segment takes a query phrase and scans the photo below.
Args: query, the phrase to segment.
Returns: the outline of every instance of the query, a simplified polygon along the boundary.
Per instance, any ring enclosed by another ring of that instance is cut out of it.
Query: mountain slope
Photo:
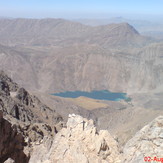
[[[47,48],[39,47],[40,48],[28,47],[14,48],[3,46],[3,48],[0,52],[0,68],[4,70],[17,82],[24,87],[32,91],[39,90],[43,92],[54,93],[69,90],[80,90],[87,91],[105,89],[113,91],[129,92],[130,93],[139,91],[140,92],[144,92],[156,90],[160,91],[163,90],[163,79],[162,72],[163,68],[162,59],[162,43],[154,43],[156,44],[151,44],[142,48],[122,50],[107,49],[94,45],[77,45],[66,47],[52,47]]]
[[[5,45],[0,45],[0,68],[4,70],[19,84],[28,89],[34,91],[38,90],[44,92],[52,93],[70,90],[82,90],[87,91],[103,89],[114,91],[128,92],[130,93],[138,91],[143,92],[160,88],[161,91],[163,88],[162,84],[163,78],[161,74],[162,68],[161,55],[162,47],[161,49],[162,43],[148,44],[151,41],[140,35],[133,27],[126,23],[108,25],[95,27],[85,26],[81,24],[59,19],[2,19],[0,22],[0,36],[1,34],[0,43]],[[13,45],[12,47],[6,45]]]
[[[42,104],[40,100],[35,96],[31,95],[23,88],[19,88],[17,84],[12,81],[2,70],[0,73],[0,108],[6,116],[10,116],[22,122],[28,123],[41,122],[45,122],[51,124],[56,124],[62,121],[62,117],[53,110],[46,106],[47,105]]]
[[[1,37],[0,40],[0,44],[7,45],[21,45],[48,46],[52,46],[56,45],[65,46],[73,44],[87,43],[96,44],[102,46],[114,46],[116,45],[121,47],[124,45],[129,46],[127,45],[134,46],[142,46],[142,44],[148,43],[148,39],[138,34],[134,28],[129,25],[125,23],[119,24],[114,24],[103,26],[96,27],[86,26],[79,23],[69,21],[61,19],[2,19],[0,22],[0,33]]]

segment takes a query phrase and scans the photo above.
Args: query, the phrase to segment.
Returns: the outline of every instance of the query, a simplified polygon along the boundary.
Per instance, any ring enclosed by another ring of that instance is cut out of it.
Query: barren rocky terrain
[[[119,50],[105,49],[91,45],[80,45],[68,47],[48,47],[44,48],[40,47],[10,48],[1,46],[0,61],[0,68],[6,71],[9,76],[26,88],[30,90],[38,90],[44,92],[52,93],[70,90],[83,90],[85,91],[107,89],[113,91],[118,91],[131,93],[138,92],[145,92],[157,90],[160,91],[163,89],[162,82],[163,79],[162,74],[162,43],[155,43],[139,49]]]
[[[2,44],[0,47],[0,68],[6,71],[9,76],[11,77],[21,85],[29,90],[34,90],[51,93],[59,92],[69,90],[83,90],[88,91],[105,89],[113,91],[118,91],[130,93],[141,92],[148,92],[156,89],[162,91],[163,87],[162,85],[163,81],[162,72],[163,67],[162,62],[162,43],[155,42],[153,40],[140,35],[133,27],[126,23],[118,24],[114,24],[96,27],[92,27],[64,20],[52,19],[34,20],[36,19],[14,19],[10,20],[0,20],[1,28],[0,34],[1,36],[0,43]]]
[[[123,101],[117,102],[98,101],[90,99],[85,99],[85,102],[77,99],[64,99],[59,97],[55,97],[51,95],[36,93],[40,100],[36,96],[29,93],[23,88],[21,88],[10,78],[2,71],[0,73],[0,131],[0,162],[10,163],[13,162],[18,163],[27,162],[31,163],[35,162],[40,163],[65,162],[95,162],[108,162],[115,163],[125,162],[129,163],[136,162],[141,162],[149,153],[151,157],[161,158],[162,148],[162,118],[161,116],[145,127],[134,136],[136,132],[142,128],[146,124],[156,117],[163,114],[161,109],[157,109],[159,110],[140,108],[134,101],[128,103]],[[80,114],[89,119],[92,118],[95,120],[88,120],[74,113]],[[87,104],[91,101],[91,109],[87,108]],[[97,103],[104,108],[96,108],[96,103]],[[63,119],[68,122],[64,125]],[[98,130],[94,125],[94,121],[98,128]],[[60,112],[61,116],[55,112]],[[83,104],[81,108],[80,103]],[[101,129],[108,129],[106,130],[99,130]]]
[[[162,100],[163,82],[163,42],[151,38],[145,37],[140,34],[130,25],[126,23],[114,24],[93,27],[74,22],[61,19],[0,19],[0,71],[0,92],[0,123],[0,137],[5,139],[0,139],[0,157],[1,161],[21,163],[14,152],[9,152],[16,150],[20,151],[20,158],[32,163],[71,162],[77,163],[81,159],[83,163],[90,162],[126,162],[131,163],[143,161],[144,157],[148,155],[161,157],[162,145],[162,117],[156,117],[163,115],[163,104]],[[76,99],[56,97],[50,94],[58,92],[71,91],[77,90],[83,91],[102,90],[108,90],[116,92],[123,92],[133,99],[129,102],[121,100],[117,102],[113,101],[97,100],[81,97]],[[10,149],[5,146],[2,146],[3,142],[8,142]],[[139,132],[138,132],[144,125],[148,125]],[[18,146],[15,145],[15,141],[19,141]],[[148,147],[149,153],[145,147],[144,146]]]

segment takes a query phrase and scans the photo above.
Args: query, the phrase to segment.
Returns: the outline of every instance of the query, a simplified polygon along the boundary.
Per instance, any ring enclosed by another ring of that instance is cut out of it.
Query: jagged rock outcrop
[[[32,95],[27,91],[23,88],[19,88],[19,86],[15,83],[2,71],[0,73],[0,111],[2,111],[6,120],[3,120],[1,124],[1,131],[0,133],[2,137],[5,137],[0,141],[4,141],[0,145],[1,153],[1,157],[0,161],[12,162],[12,159],[7,160],[6,159],[11,157],[16,163],[27,163],[20,158],[23,157],[18,155],[24,155],[20,153],[24,149],[28,157],[30,157],[34,144],[41,144],[44,139],[53,137],[62,127],[63,123],[62,117],[53,110],[41,102],[36,96]],[[2,120],[2,115],[1,118]],[[12,128],[11,126],[12,123]],[[12,130],[13,127],[13,132]]]
[[[132,139],[128,141],[124,148],[124,158],[123,163],[143,163],[146,156],[148,161],[150,159],[158,159],[162,158],[163,150],[163,116],[160,116],[154,120],[139,131]]]
[[[12,92],[14,92],[18,90],[18,86],[17,83],[13,82],[12,79],[7,76],[4,71],[0,71],[0,81],[6,85],[7,85],[8,89],[9,90],[4,91],[6,92],[10,90]],[[0,91],[2,91],[5,87],[2,85],[4,84],[0,85]]]
[[[98,132],[95,126],[94,125],[92,120],[88,120],[78,115],[72,114],[73,115],[69,115],[69,118],[67,124],[67,128],[63,128],[55,137],[52,144],[50,149],[46,150],[45,149],[45,147],[41,146],[40,147],[36,147],[35,151],[32,156],[30,162],[31,163],[35,162],[37,158],[38,163],[44,162],[53,163],[55,162],[60,163],[79,163],[77,162],[84,163],[99,163],[99,162],[103,163],[107,162],[111,163],[115,163],[120,162],[120,154],[119,152],[117,143],[108,132],[109,131],[102,130]],[[37,156],[35,155],[40,156],[40,154],[41,150],[45,153],[45,151],[48,153],[43,157],[39,161]],[[40,149],[39,151],[37,150]]]
[[[19,132],[20,143],[16,144],[15,145],[13,141],[13,146],[8,146],[9,153],[5,157],[6,163],[12,163],[19,155],[12,155],[13,148],[23,149],[26,142],[29,146],[25,148],[26,152],[30,157],[29,163],[89,163],[116,163],[120,162],[125,163],[140,163],[144,161],[144,157],[149,157],[158,159],[162,157],[161,155],[163,150],[163,134],[163,117],[161,116],[157,118],[152,122],[146,126],[133,137],[125,146],[122,154],[119,147],[117,143],[109,133],[105,130],[98,131],[94,125],[92,120],[88,120],[78,115],[73,114],[69,116],[66,128],[62,128],[55,136],[52,134],[52,130],[55,131],[49,125],[41,123],[36,123],[26,126],[28,125],[23,126],[15,125],[11,128],[14,128],[14,131]],[[3,127],[8,128],[4,124],[0,126],[1,128],[0,137],[4,132]],[[2,139],[0,139],[0,143],[6,136],[8,138],[14,134],[7,135],[6,132]],[[0,119],[1,119],[11,126],[11,124],[2,118],[2,114],[0,114]],[[1,144],[0,149],[7,147]],[[17,137],[12,138],[12,140],[17,139]],[[22,151],[18,153],[22,155],[22,152]],[[20,163],[18,159],[16,163]],[[24,136],[25,142],[23,139]]]
[[[23,150],[24,148],[24,144],[25,144],[23,136],[19,133],[18,133],[16,129],[11,126],[13,125],[3,118],[3,116],[2,111],[0,111],[0,163],[2,163],[8,159],[9,158],[10,158],[16,162],[14,163],[28,163],[29,158],[26,156]]]
[[[35,146],[31,158],[29,162],[32,163],[38,162],[36,163],[79,163],[77,162],[84,163],[114,163],[118,162],[125,163],[143,163],[146,156],[149,161],[149,157],[158,161],[162,157],[163,145],[162,147],[163,141],[163,115],[157,118],[138,132],[132,139],[128,141],[124,148],[123,153],[119,152],[119,147],[116,142],[110,134],[106,130],[102,130],[98,132],[95,127],[92,120],[88,120],[77,115],[73,114],[69,116],[67,124],[67,128],[63,128],[55,137],[52,141],[52,138],[44,140],[42,144]]]
[[[56,124],[63,120],[62,117],[53,110],[48,107],[42,103],[41,102],[36,96],[30,94],[23,88],[19,88],[17,84],[12,81],[2,70],[0,73],[0,110],[2,110],[5,116],[6,115],[10,115],[15,118],[23,122],[30,123],[39,122],[43,122],[51,124]]]

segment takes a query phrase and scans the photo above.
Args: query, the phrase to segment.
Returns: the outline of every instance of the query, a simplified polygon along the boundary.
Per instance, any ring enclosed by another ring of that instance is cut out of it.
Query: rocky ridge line
[[[54,163],[52,162],[61,163],[79,163],[77,162],[84,163],[140,163],[144,162],[144,158],[148,157],[160,159],[162,158],[163,144],[163,116],[160,116],[144,127],[130,140],[126,143],[125,147],[121,151],[116,140],[110,135],[108,131],[104,130],[98,131],[94,125],[92,120],[88,120],[78,115],[73,114],[69,116],[67,124],[67,128],[63,128],[55,137],[53,141],[49,141],[50,145],[47,146],[48,143],[46,141],[46,145],[36,146],[35,147],[33,154],[29,162],[32,163],[36,162],[41,163]],[[39,161],[37,156],[39,156]]]
[[[24,149],[24,154],[27,158],[31,155],[33,148],[34,144],[41,144],[46,136],[47,137],[51,138],[62,128],[63,122],[62,117],[53,110],[44,104],[35,96],[30,94],[23,88],[21,88],[8,77],[3,71],[0,71],[0,110],[3,114],[5,120],[5,124],[3,123],[1,124],[0,129],[3,135],[7,146],[1,144],[2,148],[2,152],[0,154],[0,160],[6,161],[8,158],[12,158],[16,159],[15,157],[19,157],[19,154],[15,155],[19,148],[23,151]],[[11,156],[8,154],[4,156],[3,151],[8,150],[10,151],[7,153],[14,153],[15,156]],[[21,161],[17,160],[16,163],[22,163]],[[5,127],[10,128],[6,130],[5,131]],[[20,137],[20,144],[19,141],[19,135]],[[14,142],[11,141],[12,138]],[[18,144],[15,143],[16,140]],[[6,135],[6,139],[5,137],[4,135]],[[2,119],[2,114],[1,117]],[[12,161],[7,161],[10,162]]]
[[[69,115],[68,121],[66,127],[67,125],[67,128],[63,128],[55,137],[52,143],[50,148],[45,150],[45,146],[36,146],[35,150],[34,151],[33,156],[31,156],[30,163],[34,163],[36,160],[39,163],[55,163],[53,162],[62,163],[100,163],[98,162],[105,163],[116,163],[120,162],[120,154],[117,143],[112,137],[107,130],[102,130],[98,132],[95,126],[94,125],[93,120],[88,120],[78,115],[72,114],[73,115]],[[42,157],[38,159],[39,158],[35,156],[39,156],[42,155]]]

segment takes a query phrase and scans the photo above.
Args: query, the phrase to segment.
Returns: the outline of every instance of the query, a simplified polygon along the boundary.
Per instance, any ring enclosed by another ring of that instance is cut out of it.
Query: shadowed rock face
[[[2,112],[0,110],[0,163],[2,163],[8,159],[8,158],[12,158],[15,162],[16,163],[28,163],[29,158],[27,157],[23,151],[25,142],[23,136],[17,132],[15,128],[12,127],[11,123],[4,119],[3,116]]]
[[[0,72],[0,112],[1,110],[0,119],[0,163],[6,161],[11,163],[13,159],[17,163],[27,163],[29,159],[26,156],[23,151],[24,147],[28,156],[30,156],[32,149],[33,144],[40,144],[45,137],[51,137],[55,135],[62,127],[62,123],[63,119],[60,115],[56,113],[54,109],[51,109],[42,103],[37,97],[30,94],[23,88],[19,88],[17,84],[12,81],[4,72]],[[2,116],[2,111],[4,116],[4,120]]]
[[[62,117],[53,110],[48,107],[42,103],[41,102],[36,96],[31,95],[23,88],[19,88],[17,84],[12,81],[4,72],[0,72],[0,109],[3,110],[4,114],[13,116],[15,118],[20,121],[28,123],[37,122],[44,122],[56,124],[62,121]]]
[[[4,71],[0,71],[0,82],[4,83],[6,86],[7,87],[9,88],[6,90],[4,90],[5,86],[4,88],[3,84],[1,85],[0,86],[0,91],[4,91],[3,90],[5,91],[3,92],[9,93],[9,91],[13,92],[18,90],[18,86],[17,83],[13,82],[12,79],[7,76]]]

